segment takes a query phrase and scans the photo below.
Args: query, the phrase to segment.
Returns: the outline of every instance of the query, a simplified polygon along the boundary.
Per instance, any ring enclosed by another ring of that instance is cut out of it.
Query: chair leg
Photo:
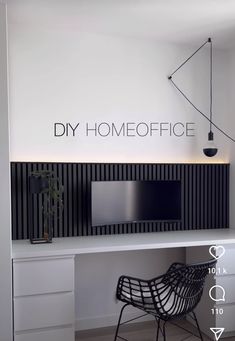
[[[157,325],[157,330],[156,341],[158,341],[159,337],[159,332],[160,330],[163,337],[163,340],[166,341],[166,332],[165,325],[167,321],[164,321],[162,325],[162,329],[161,326],[161,320],[162,319],[158,318],[159,319],[155,318],[158,326]]]
[[[193,314],[197,327],[201,341],[203,341],[202,333],[201,332],[197,318],[195,312],[193,312]]]
[[[157,330],[156,341],[158,341],[159,336],[160,324],[160,319],[157,319],[155,316],[155,318],[157,325]]]
[[[163,324],[163,333],[162,331],[163,336],[163,340],[166,341],[166,329],[165,328],[166,320]]]
[[[116,329],[114,340],[115,341],[117,340],[119,328],[121,323],[121,320],[124,309],[127,305],[129,305],[127,302],[122,308],[119,315],[118,323]]]

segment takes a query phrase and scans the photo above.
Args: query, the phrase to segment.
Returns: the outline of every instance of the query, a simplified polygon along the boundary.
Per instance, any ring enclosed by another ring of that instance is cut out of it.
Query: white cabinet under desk
[[[13,288],[14,310],[14,333],[15,341],[41,341],[45,340],[56,341],[74,341],[74,256],[55,256],[53,257],[39,257],[33,258],[13,259],[13,275],[14,283]]]
[[[79,237],[55,238],[52,244],[36,245],[31,245],[28,240],[13,241],[12,255],[13,267],[14,332],[14,341],[74,341],[75,337],[74,280],[75,271],[74,262],[75,256],[82,254],[92,254],[110,252],[175,248],[186,248],[202,246],[208,249],[208,245],[229,244],[235,248],[235,230],[203,230],[201,231],[184,231],[140,234]],[[230,255],[228,260],[225,259],[226,265],[229,270],[231,265],[229,265],[230,259]],[[235,330],[235,326],[231,327]]]

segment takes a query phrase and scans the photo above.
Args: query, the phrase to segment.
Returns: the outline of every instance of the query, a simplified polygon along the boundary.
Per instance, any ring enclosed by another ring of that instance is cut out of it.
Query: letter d
[[[56,137],[60,137],[64,135],[65,133],[66,128],[64,124],[60,123],[54,123],[54,136]]]

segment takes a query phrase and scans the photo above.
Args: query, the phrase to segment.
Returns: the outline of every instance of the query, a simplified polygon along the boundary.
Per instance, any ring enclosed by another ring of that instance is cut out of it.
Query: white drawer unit
[[[227,274],[231,275],[235,275],[235,246],[230,245],[226,245],[228,246],[225,246],[225,253],[222,257],[218,259],[217,264],[217,268],[218,268],[222,269],[223,267],[226,268],[227,272]]]
[[[74,273],[73,269],[74,265],[74,258],[39,258],[41,259],[23,260],[15,260],[13,269],[14,283],[14,297],[19,296],[39,294],[60,292],[67,291],[74,291]]]
[[[29,325],[31,329],[36,329],[40,328],[51,327],[62,325],[66,325],[70,324],[73,318],[74,314],[74,297],[72,292],[67,293],[60,293],[45,295],[27,296],[14,298],[14,321],[15,331],[27,330]]]
[[[225,328],[225,333],[230,333],[228,336],[232,336],[232,332],[234,336],[235,335],[234,331],[235,327],[234,321],[235,311],[235,304],[230,304],[232,305],[222,306],[217,305],[217,308],[223,307],[224,313],[223,311],[223,315],[217,315],[216,318],[216,326]],[[225,335],[227,334],[223,334]]]
[[[204,289],[203,296],[196,310],[197,315],[201,329],[206,334],[213,340],[213,334],[210,330],[210,328],[224,328],[224,332],[221,337],[222,338],[229,336],[235,336],[235,325],[234,321],[235,311],[235,264],[234,260],[235,252],[235,246],[229,245],[224,245],[225,251],[224,255],[218,259],[216,266],[215,273],[208,275]],[[209,254],[209,246],[202,246],[196,247],[187,248],[186,255],[187,263],[202,261],[209,259],[213,257]],[[216,301],[212,300],[209,296],[209,292],[212,287],[214,287],[211,292],[214,299],[221,299],[223,295],[223,290],[219,287],[223,287],[225,293],[224,300]],[[214,252],[218,256],[219,252]]]
[[[13,260],[13,271],[14,285],[13,289],[14,303],[14,333],[15,341],[40,341],[44,340],[57,341],[74,341],[75,337],[74,324],[75,317],[74,308],[74,256],[64,256],[62,257],[43,257]]]
[[[220,286],[224,289],[225,295],[223,304],[235,304],[235,286],[234,288],[235,282],[235,275],[231,276],[231,275],[227,276],[217,276],[215,279],[215,284]],[[214,291],[216,295],[216,298],[220,299],[221,297],[221,288],[218,288]]]

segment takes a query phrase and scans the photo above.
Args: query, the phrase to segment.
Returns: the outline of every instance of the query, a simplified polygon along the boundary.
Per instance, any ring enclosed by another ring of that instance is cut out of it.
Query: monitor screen
[[[177,180],[163,180],[159,181],[92,181],[91,186],[91,216],[92,226],[98,226],[114,224],[153,221],[177,221],[181,220],[181,182]]]

